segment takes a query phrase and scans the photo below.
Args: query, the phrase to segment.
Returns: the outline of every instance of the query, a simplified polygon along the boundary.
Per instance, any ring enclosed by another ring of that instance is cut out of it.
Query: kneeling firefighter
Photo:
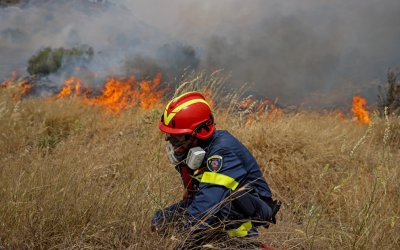
[[[180,174],[183,181],[185,191],[181,201],[155,213],[152,219],[152,229],[160,231],[168,223],[179,221],[183,223],[183,229],[188,229],[200,231],[218,226],[225,233],[232,237],[240,237],[258,235],[257,226],[267,226],[271,223],[275,223],[275,215],[279,210],[280,202],[272,200],[271,191],[255,159],[245,146],[227,131],[221,130],[216,130],[213,116],[209,105],[202,94],[198,92],[189,92],[175,98],[168,103],[162,116],[159,126],[160,130],[166,134],[167,148],[168,157]]]

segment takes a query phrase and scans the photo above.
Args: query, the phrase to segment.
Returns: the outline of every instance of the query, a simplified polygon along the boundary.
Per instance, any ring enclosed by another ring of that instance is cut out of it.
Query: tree
[[[378,105],[379,109],[381,115],[384,115],[384,111],[387,106],[388,112],[387,110],[388,114],[396,115],[400,115],[400,84],[398,80],[400,73],[389,69],[387,75],[387,86],[383,87],[379,85]]]

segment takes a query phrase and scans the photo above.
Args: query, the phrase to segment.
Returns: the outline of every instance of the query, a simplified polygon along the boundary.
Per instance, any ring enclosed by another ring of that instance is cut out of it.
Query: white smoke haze
[[[231,73],[230,85],[233,89],[245,83],[251,84],[250,92],[259,97],[278,98],[283,105],[337,105],[349,103],[352,95],[359,94],[367,98],[371,104],[376,101],[377,82],[385,82],[387,69],[400,67],[400,0],[279,0],[253,0],[249,1],[231,0],[185,0],[110,1],[106,4],[97,5],[89,1],[59,1],[55,4],[42,0],[32,1],[21,7],[0,8],[0,78],[6,77],[14,68],[24,72],[29,57],[43,47],[71,47],[83,44],[93,47],[96,55],[88,68],[103,75],[151,72],[158,69],[166,71],[171,77],[187,66],[200,70],[224,69],[225,73]]]

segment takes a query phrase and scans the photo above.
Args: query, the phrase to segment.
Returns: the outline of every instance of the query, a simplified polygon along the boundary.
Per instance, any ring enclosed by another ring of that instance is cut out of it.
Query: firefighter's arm
[[[213,215],[222,209],[230,201],[226,198],[234,191],[238,188],[240,182],[246,175],[246,170],[237,156],[228,151],[219,150],[207,159],[206,166],[207,164],[207,170],[198,178],[199,182],[199,189],[187,211],[191,218],[191,224],[193,225],[199,222],[208,222],[213,219]]]
[[[179,173],[181,177],[183,186],[184,187],[183,198],[184,199],[193,199],[194,194],[196,190],[195,189],[194,184],[192,178],[194,171],[189,168],[185,163],[180,163],[182,164],[179,164],[175,167],[176,169]]]

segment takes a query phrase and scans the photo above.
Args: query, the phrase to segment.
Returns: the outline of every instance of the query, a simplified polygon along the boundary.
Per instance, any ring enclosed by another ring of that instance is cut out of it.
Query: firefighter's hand
[[[165,217],[162,211],[163,210],[158,210],[153,216],[151,220],[151,231],[154,232],[159,231],[162,226],[164,225],[165,221]]]

